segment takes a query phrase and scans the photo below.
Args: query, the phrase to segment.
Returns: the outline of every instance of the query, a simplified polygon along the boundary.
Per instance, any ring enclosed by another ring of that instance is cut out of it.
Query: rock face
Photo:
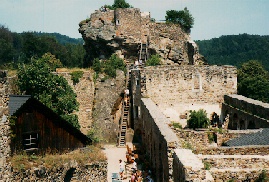
[[[84,71],[83,77],[79,79],[79,83],[73,85],[73,81],[71,79],[71,72],[67,70],[63,69],[57,69],[57,75],[63,76],[67,80],[69,84],[74,90],[77,95],[77,100],[80,104],[79,109],[76,113],[78,116],[79,123],[81,127],[82,132],[87,135],[89,131],[93,128],[95,133],[99,134],[98,138],[108,141],[115,142],[117,134],[118,128],[118,123],[120,116],[117,117],[115,116],[121,114],[117,112],[111,115],[115,102],[120,98],[120,95],[124,89],[125,83],[125,76],[123,71],[117,71],[117,78],[106,78],[101,73],[98,78],[95,80],[93,71]]]
[[[92,59],[97,58],[102,59],[108,57],[113,53],[117,54],[121,57],[131,61],[137,60],[139,56],[139,52],[141,44],[147,45],[147,54],[148,56],[156,54],[160,55],[164,64],[172,64],[176,63],[181,64],[199,64],[203,63],[203,57],[199,55],[197,46],[190,38],[189,34],[184,31],[179,25],[162,23],[151,22],[150,13],[143,13],[137,8],[130,8],[122,9],[121,8],[114,10],[109,10],[104,12],[97,10],[91,15],[89,20],[83,21],[80,24],[79,32],[81,33],[85,43],[85,48],[87,52],[87,60],[84,66],[88,66],[92,64]]]

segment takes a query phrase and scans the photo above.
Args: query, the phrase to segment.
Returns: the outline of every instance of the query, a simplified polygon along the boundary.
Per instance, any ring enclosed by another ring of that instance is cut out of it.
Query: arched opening
[[[230,119],[228,126],[228,128],[234,130],[238,129],[238,117],[237,113],[234,113],[232,117]]]
[[[73,176],[76,169],[74,168],[70,168],[66,173],[64,180],[64,182],[70,182]]]
[[[240,130],[242,130],[246,129],[245,125],[245,121],[244,120],[240,120],[240,127],[239,125]]]
[[[256,128],[255,123],[252,119],[251,122],[250,120],[247,128],[250,129],[255,129]]]

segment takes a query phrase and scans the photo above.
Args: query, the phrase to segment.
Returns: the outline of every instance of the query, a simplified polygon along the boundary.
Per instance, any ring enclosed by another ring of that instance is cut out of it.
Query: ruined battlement
[[[224,98],[224,103],[233,107],[241,110],[253,115],[256,115],[262,118],[269,120],[269,114],[268,116],[269,110],[269,105],[268,103],[264,103],[260,101],[245,97],[241,95],[237,95],[233,94],[235,95],[225,95]]]
[[[149,67],[145,67],[141,72],[141,80],[144,82],[143,95],[149,97],[157,104],[163,106],[175,106],[182,103],[189,104],[205,104],[203,103],[212,104],[221,104],[223,101],[223,96],[228,93],[233,94],[237,92],[237,71],[235,67],[231,66],[219,66],[199,65],[195,66],[191,65],[186,65],[182,66],[167,66]]]

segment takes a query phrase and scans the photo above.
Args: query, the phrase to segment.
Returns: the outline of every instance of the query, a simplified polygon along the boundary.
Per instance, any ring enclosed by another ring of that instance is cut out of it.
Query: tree
[[[28,65],[25,64],[19,65],[18,74],[18,79],[17,84],[19,88],[22,93],[30,95],[40,101],[70,123],[77,128],[80,128],[77,116],[73,114],[72,115],[73,111],[78,109],[78,103],[76,100],[76,95],[70,86],[69,86],[67,81],[62,77],[51,73],[51,59],[50,61],[46,55],[43,58],[31,61]]]
[[[187,121],[188,127],[191,128],[195,129],[198,128],[205,128],[209,126],[210,122],[209,118],[207,118],[207,114],[205,110],[201,109],[197,110],[199,111],[190,111],[190,117]]]
[[[0,26],[0,62],[1,64],[6,63],[10,61],[12,61],[13,57],[13,51],[14,53],[13,44],[13,39],[12,34],[9,29],[1,25]]]
[[[179,11],[175,10],[170,10],[166,11],[166,17],[165,15],[166,21],[166,22],[171,23],[179,24],[183,27],[185,31],[189,31],[193,26],[194,22],[194,18],[193,17],[190,13],[188,9],[185,6],[184,10]]]
[[[269,103],[269,96],[268,92],[269,88],[269,78],[268,73],[258,61],[254,60],[250,60],[242,65],[240,69],[238,69],[238,94],[254,99]]]
[[[119,8],[128,8],[133,7],[131,5],[124,0],[114,0],[114,4],[112,6],[114,9]]]

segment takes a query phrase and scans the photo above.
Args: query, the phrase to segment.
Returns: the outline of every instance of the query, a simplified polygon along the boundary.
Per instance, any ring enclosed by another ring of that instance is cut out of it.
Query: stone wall
[[[127,37],[133,39],[137,41],[141,40],[141,16],[140,9],[136,8],[119,8],[115,10],[116,31],[116,36],[121,37]]]
[[[10,165],[7,161],[7,157],[11,156],[10,155],[10,145],[9,147],[10,141],[10,130],[8,116],[8,99],[9,101],[8,94],[9,84],[7,80],[7,72],[5,71],[0,71],[0,97],[1,95],[0,104],[0,181],[8,181],[10,174]]]
[[[103,182],[107,181],[107,163],[105,162],[98,162],[90,164],[83,166],[79,165],[76,161],[70,161],[72,162],[68,163],[58,166],[54,166],[54,168],[50,169],[45,168],[44,166],[32,167],[31,169],[25,170],[13,170],[11,177],[10,176],[9,181],[20,181],[23,179],[24,182],[37,181],[52,181],[56,182],[69,181],[87,181],[94,182],[98,181]]]
[[[143,76],[141,79],[145,80],[145,88],[144,95],[151,98],[155,103],[164,107],[169,107],[172,105],[177,105],[178,103],[197,104],[201,103],[204,104],[215,103],[220,104],[223,100],[223,96],[228,93],[237,93],[237,77],[236,68],[232,66],[210,66],[206,65],[202,66],[197,66],[187,65],[185,66],[171,66],[145,67],[145,69],[141,71]]]
[[[172,177],[173,171],[172,161],[174,149],[178,147],[178,139],[174,132],[170,129],[168,125],[169,121],[159,110],[155,103],[153,103],[151,99],[143,98],[141,100],[141,107],[140,111],[139,116],[140,117],[138,122],[141,122],[141,126],[140,130],[142,130],[143,136],[142,134],[143,145],[146,149],[146,153],[149,155],[152,166],[155,173],[154,176],[157,178],[155,179],[157,182],[168,181],[173,181],[173,175]]]
[[[262,171],[263,170],[268,170],[269,168],[269,160],[268,156],[254,155],[198,155],[199,158],[203,160],[204,163],[207,163],[209,172],[211,173],[214,178],[214,179],[218,179],[220,181],[227,181],[232,179],[237,180],[243,181],[249,179],[253,179],[251,180],[257,179]]]
[[[205,181],[209,182],[210,181],[214,181],[213,177],[211,175],[208,171],[204,169],[204,165],[200,159],[195,155],[193,154],[191,150],[185,149],[176,149],[174,154],[173,165],[173,173],[174,181],[178,182],[193,181]]]
[[[198,154],[209,155],[269,155],[269,146],[246,146],[242,147],[210,147],[194,151],[194,153]]]
[[[268,128],[269,126],[269,118],[268,114],[269,110],[269,105],[268,103],[264,103],[260,101],[255,100],[239,95],[225,95],[224,99],[224,103],[222,105],[222,114],[223,120],[227,120],[228,124],[227,124],[229,129],[245,129],[264,128]]]
[[[83,77],[79,79],[79,83],[75,84],[73,82],[71,79],[71,72],[66,72],[65,70],[57,69],[57,74],[64,77],[77,95],[77,100],[79,103],[79,111],[75,112],[78,116],[78,120],[81,127],[80,130],[86,135],[91,126],[93,121],[92,117],[93,105],[94,97],[95,85],[93,79],[93,72],[89,71],[84,71]]]

